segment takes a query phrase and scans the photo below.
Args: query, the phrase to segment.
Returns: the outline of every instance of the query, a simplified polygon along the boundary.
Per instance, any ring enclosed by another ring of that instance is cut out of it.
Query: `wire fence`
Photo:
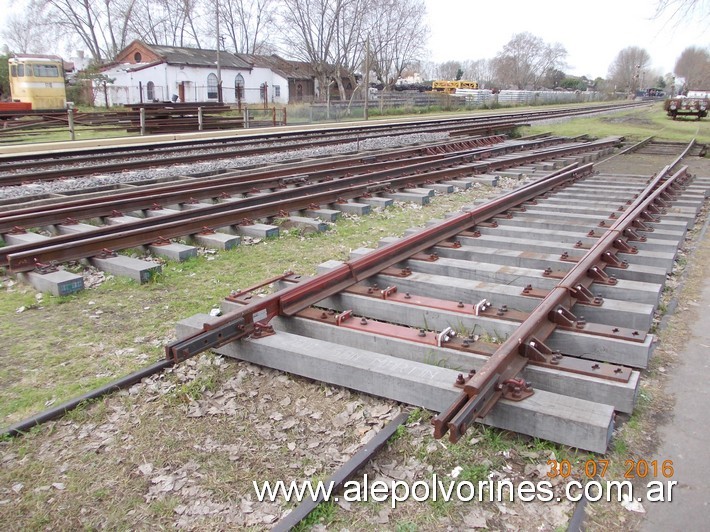
[[[289,122],[301,122],[314,123],[326,121],[337,121],[364,118],[366,103],[369,116],[446,111],[461,111],[488,108],[511,107],[525,105],[546,105],[562,103],[588,103],[610,100],[609,96],[601,92],[589,91],[528,91],[506,90],[495,93],[489,90],[460,90],[455,94],[410,91],[394,92],[381,92],[371,95],[370,100],[335,101],[298,106],[289,106]]]
[[[233,92],[234,102],[225,101],[221,106],[213,99],[200,102],[161,102],[162,92],[152,93],[160,103],[146,102],[145,106],[149,111],[142,124],[140,120],[141,103],[125,107],[114,107],[107,111],[102,105],[93,112],[63,112],[32,115],[4,120],[0,129],[0,142],[19,142],[35,140],[53,134],[67,135],[72,140],[78,137],[103,136],[119,136],[131,134],[147,134],[172,131],[186,132],[213,129],[230,129],[354,120],[386,115],[423,114],[431,112],[472,110],[479,109],[562,103],[580,103],[613,100],[613,95],[590,91],[525,91],[507,90],[494,93],[489,90],[461,90],[456,94],[409,91],[372,93],[368,100],[330,101],[323,103],[306,103],[278,106],[261,102],[248,104],[240,99],[241,92]],[[111,94],[118,96],[131,88],[110,86]],[[155,106],[170,110],[169,116],[155,116]],[[99,89],[95,95],[98,100],[109,98],[109,92]],[[207,91],[209,87],[195,87],[197,96]],[[151,111],[156,120],[150,123]]]

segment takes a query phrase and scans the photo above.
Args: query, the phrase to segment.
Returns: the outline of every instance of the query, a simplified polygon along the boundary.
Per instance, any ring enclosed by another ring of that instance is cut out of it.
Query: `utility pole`
[[[218,102],[223,104],[222,83],[221,68],[220,47],[221,43],[220,28],[219,1],[220,0],[216,0],[215,3],[216,27],[216,38],[217,60],[217,79],[218,83],[217,86]]]
[[[364,114],[364,120],[368,120],[369,118],[368,106],[369,102],[369,78],[370,62],[369,64],[370,56],[370,41],[368,36],[366,43],[365,71],[365,81]]]

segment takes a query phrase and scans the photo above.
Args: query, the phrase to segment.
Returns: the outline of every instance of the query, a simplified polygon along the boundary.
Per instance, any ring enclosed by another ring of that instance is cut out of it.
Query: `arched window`
[[[214,73],[210,73],[207,78],[207,99],[218,99],[218,81],[217,77]]]
[[[142,56],[140,52],[135,52],[134,56],[134,60],[136,63],[140,63],[142,60]]]
[[[235,97],[237,100],[241,100],[244,98],[244,94],[245,80],[241,74],[237,74],[235,78]]]
[[[147,96],[147,100],[150,101],[154,101],[155,99],[155,86],[153,82],[149,81],[146,86]]]

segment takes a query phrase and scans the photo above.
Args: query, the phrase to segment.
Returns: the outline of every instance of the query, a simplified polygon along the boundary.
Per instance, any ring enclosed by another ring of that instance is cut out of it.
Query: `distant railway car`
[[[474,81],[450,80],[437,80],[432,82],[432,91],[439,92],[443,92],[451,94],[455,93],[457,89],[478,89],[479,87],[478,83]]]
[[[678,97],[674,98],[670,98],[665,101],[664,108],[669,116],[675,119],[679,116],[696,116],[698,120],[707,116],[710,105],[710,99],[706,98],[699,98]]]
[[[8,59],[11,102],[15,104],[19,103],[30,104],[33,111],[40,111],[61,110],[66,108],[66,92],[63,62],[61,58],[56,56],[18,55]]]

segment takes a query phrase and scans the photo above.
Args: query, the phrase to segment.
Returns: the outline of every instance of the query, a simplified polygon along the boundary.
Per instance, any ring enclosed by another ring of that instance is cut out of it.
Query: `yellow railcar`
[[[57,110],[66,109],[66,90],[63,63],[62,58],[55,56],[18,55],[8,59],[10,87],[12,102],[19,102],[31,105],[32,111]]]
[[[476,81],[450,80],[436,80],[432,82],[432,91],[449,93],[453,94],[458,89],[477,89],[480,87]]]

